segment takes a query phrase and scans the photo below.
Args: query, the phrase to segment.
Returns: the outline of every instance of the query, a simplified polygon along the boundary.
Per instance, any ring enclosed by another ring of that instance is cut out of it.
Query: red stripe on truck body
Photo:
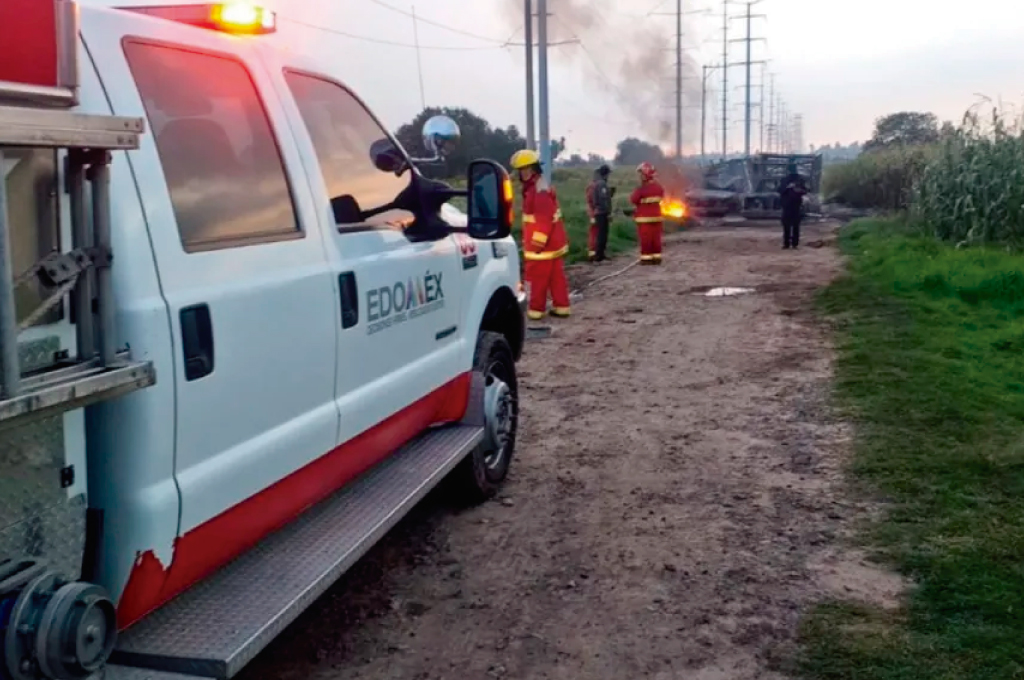
[[[269,534],[285,526],[304,512],[382,461],[432,425],[456,422],[462,419],[468,406],[471,380],[470,373],[466,373],[274,484],[176,539],[171,566],[165,569],[151,551],[139,554],[118,604],[118,627],[124,629],[194,585],[252,547]]]

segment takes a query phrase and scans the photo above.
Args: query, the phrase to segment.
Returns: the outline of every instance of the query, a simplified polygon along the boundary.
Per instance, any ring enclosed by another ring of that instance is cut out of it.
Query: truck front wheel
[[[515,447],[519,415],[518,384],[512,350],[504,335],[492,332],[482,332],[479,337],[474,360],[474,371],[484,375],[484,439],[455,470],[452,479],[455,485],[455,491],[461,499],[469,503],[478,503],[492,498],[506,477]]]

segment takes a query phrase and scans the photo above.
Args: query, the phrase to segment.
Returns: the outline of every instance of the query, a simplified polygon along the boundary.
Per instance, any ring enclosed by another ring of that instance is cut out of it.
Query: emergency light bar
[[[244,35],[263,35],[276,32],[276,13],[268,9],[243,2],[221,3],[197,5],[174,5],[143,7],[122,7],[122,9],[145,14],[181,23],[228,33]]]

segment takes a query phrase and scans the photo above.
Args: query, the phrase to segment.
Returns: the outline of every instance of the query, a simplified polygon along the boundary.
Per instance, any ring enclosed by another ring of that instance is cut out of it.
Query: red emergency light
[[[141,7],[121,7],[127,10],[199,27],[238,35],[264,35],[276,32],[276,14],[268,9],[244,2],[223,3],[196,5],[176,5]]]

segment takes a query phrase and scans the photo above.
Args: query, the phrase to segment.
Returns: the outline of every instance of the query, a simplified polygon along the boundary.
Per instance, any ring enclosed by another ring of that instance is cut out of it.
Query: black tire
[[[519,413],[518,386],[515,363],[510,345],[502,334],[491,332],[480,332],[474,358],[474,371],[483,373],[489,387],[496,378],[502,380],[509,388],[511,410],[505,445],[499,450],[487,439],[473,450],[454,470],[451,479],[452,491],[461,502],[468,504],[479,504],[494,497],[507,476],[514,451],[517,437]]]

